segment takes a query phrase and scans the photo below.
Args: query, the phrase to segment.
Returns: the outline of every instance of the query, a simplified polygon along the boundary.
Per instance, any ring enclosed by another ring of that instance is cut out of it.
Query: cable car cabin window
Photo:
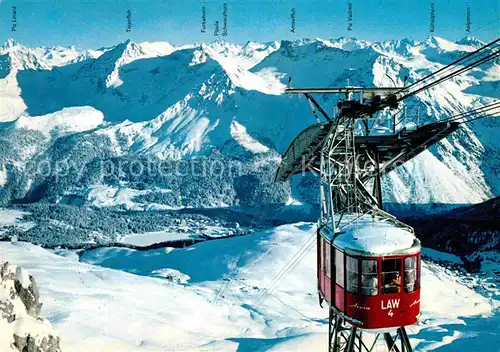
[[[347,285],[347,291],[353,293],[357,293],[358,291],[358,259],[350,257],[351,256],[346,256],[346,263]]]
[[[382,293],[386,294],[389,293],[397,293],[401,292],[401,278],[400,274],[401,264],[401,259],[387,259],[382,261]]]
[[[340,287],[344,287],[344,254],[338,250],[335,250],[335,260],[336,278],[336,282]]]
[[[325,266],[323,254],[324,243],[324,239],[321,237],[320,237],[318,253],[319,259],[319,267],[321,271],[324,271],[325,269],[324,264]]]
[[[361,284],[362,290],[363,295],[374,296],[378,294],[378,281],[377,260],[362,260],[362,274],[361,278],[362,278]]]
[[[329,277],[331,277],[331,245],[327,242],[325,242],[325,265],[326,275]]]
[[[405,267],[405,271],[404,284],[405,292],[412,292],[416,290],[417,286],[417,257],[406,257],[404,263]]]

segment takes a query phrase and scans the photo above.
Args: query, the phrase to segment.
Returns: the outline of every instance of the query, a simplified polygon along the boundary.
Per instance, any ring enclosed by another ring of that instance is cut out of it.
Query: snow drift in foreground
[[[52,328],[50,322],[39,316],[42,305],[39,300],[39,293],[34,278],[25,270],[7,262],[3,263],[0,259],[0,351],[5,352],[31,351],[42,352],[60,352],[59,344],[60,340]]]
[[[147,251],[108,248],[87,252],[81,258],[82,264],[74,253],[65,251],[55,254],[34,245],[23,243],[0,243],[0,252],[5,259],[29,269],[37,279],[44,302],[43,313],[60,333],[63,351],[148,351],[171,350],[194,351],[323,351],[327,344],[327,310],[318,307],[315,274],[315,247],[311,246],[302,260],[289,271],[278,284],[273,284],[274,279],[301,247],[315,236],[315,225],[307,223],[281,226],[268,232],[201,243],[182,249],[169,248]],[[466,280],[480,287],[484,280],[468,276],[462,277],[436,264],[428,262],[422,264],[422,318],[418,324],[408,329],[415,351],[472,351],[480,346],[498,346],[499,294],[495,288],[479,293],[467,287]]]

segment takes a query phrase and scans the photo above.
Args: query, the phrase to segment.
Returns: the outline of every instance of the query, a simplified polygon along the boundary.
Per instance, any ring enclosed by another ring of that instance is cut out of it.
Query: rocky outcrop
[[[48,320],[40,317],[40,313],[42,305],[36,283],[33,277],[26,270],[6,262],[0,265],[0,351],[11,352],[60,352],[60,340]]]

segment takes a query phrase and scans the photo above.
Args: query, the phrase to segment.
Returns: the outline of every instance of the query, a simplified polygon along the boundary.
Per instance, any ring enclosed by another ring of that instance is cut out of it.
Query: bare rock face
[[[16,292],[21,300],[25,306],[28,314],[36,319],[39,315],[41,310],[42,305],[39,301],[39,293],[34,278],[30,275],[28,276],[29,280],[28,286],[26,289],[23,285],[19,280],[14,280],[14,285]],[[23,277],[23,269],[17,266],[16,271],[16,278]]]
[[[39,316],[42,305],[40,301],[39,292],[34,279],[26,270],[6,262],[0,265],[0,351],[4,352],[61,352],[60,345],[60,339],[53,329],[50,323],[45,319]]]
[[[59,345],[60,339],[51,335],[42,339],[40,343],[38,340],[28,335],[24,338],[14,334],[14,345],[19,351],[26,352],[56,352],[60,351]]]

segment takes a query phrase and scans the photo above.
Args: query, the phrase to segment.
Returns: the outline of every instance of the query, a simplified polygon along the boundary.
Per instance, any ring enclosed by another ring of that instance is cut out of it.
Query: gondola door
[[[319,234],[319,230],[318,232],[317,242],[318,248],[318,284],[320,292],[324,295],[325,293],[325,254],[324,247],[325,249],[324,241],[323,237]]]

